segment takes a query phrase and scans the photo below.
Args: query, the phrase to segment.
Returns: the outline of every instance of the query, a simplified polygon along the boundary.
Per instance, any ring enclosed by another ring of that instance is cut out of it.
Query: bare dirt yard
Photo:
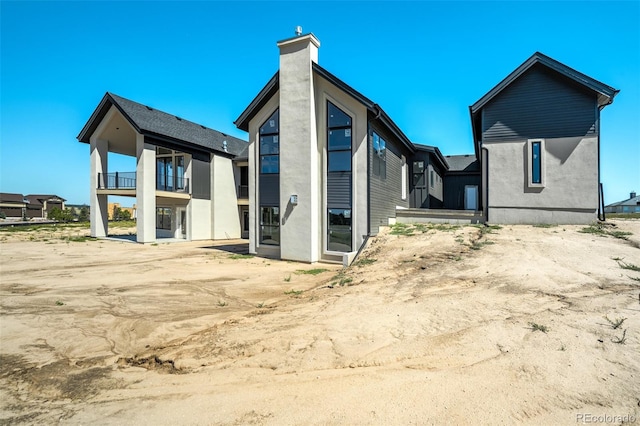
[[[148,245],[84,238],[87,229],[0,231],[0,424],[448,424],[572,424],[595,419],[608,424],[640,423],[640,220],[612,220],[604,226],[498,227],[434,225],[394,226],[372,240],[355,265],[343,270],[339,265],[311,265],[245,256],[247,244],[242,240]]]

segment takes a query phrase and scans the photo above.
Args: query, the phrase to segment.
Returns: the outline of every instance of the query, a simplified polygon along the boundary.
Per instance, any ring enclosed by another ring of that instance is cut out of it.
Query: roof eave
[[[279,83],[279,72],[276,72],[263,88],[234,122],[234,123],[238,129],[248,132],[249,121],[251,120],[262,106],[277,92]]]

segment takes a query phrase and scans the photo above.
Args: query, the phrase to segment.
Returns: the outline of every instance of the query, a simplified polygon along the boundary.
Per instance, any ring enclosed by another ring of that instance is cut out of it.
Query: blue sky
[[[413,142],[438,146],[445,155],[472,153],[473,149],[468,108],[537,50],[621,91],[613,103],[601,112],[601,170],[607,204],[628,198],[630,190],[640,191],[640,1],[576,2],[485,2],[481,1],[423,2],[271,2],[126,2],[40,2],[0,1],[1,54],[0,75],[0,192],[58,194],[72,203],[89,203],[89,146],[76,141],[76,137],[107,90],[117,94],[247,140],[245,133],[236,129],[233,122],[278,68],[277,41],[293,36],[295,25],[302,25],[304,32],[312,32],[320,39],[319,64],[383,107]],[[110,158],[110,171],[134,171],[135,158]]]

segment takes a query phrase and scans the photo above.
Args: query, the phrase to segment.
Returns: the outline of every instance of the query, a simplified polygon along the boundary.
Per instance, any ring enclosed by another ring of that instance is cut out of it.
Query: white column
[[[106,177],[108,161],[107,157],[108,149],[108,141],[91,136],[90,143],[90,233],[92,237],[106,237],[108,233],[108,199],[107,195],[98,195],[97,190],[99,183],[106,183]],[[98,174],[100,174],[100,180],[103,182],[99,182],[99,178]]]
[[[319,215],[319,190],[318,149],[312,63],[317,62],[319,42],[312,34],[279,42],[280,56],[279,84],[280,96],[280,218],[281,258],[307,262],[319,261],[319,241],[321,233],[321,221]],[[289,199],[293,195],[297,195],[297,204],[292,204]]]
[[[136,155],[137,159],[136,178],[137,229],[137,242],[142,243],[148,243],[156,241],[156,198],[155,194],[156,190],[156,153],[155,146],[144,142],[144,136],[140,134],[136,134]]]

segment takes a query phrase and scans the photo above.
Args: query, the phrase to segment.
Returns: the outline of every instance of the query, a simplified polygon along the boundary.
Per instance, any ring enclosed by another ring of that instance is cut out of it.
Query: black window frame
[[[260,205],[260,236],[259,245],[280,246],[280,210],[279,206],[274,206]],[[271,212],[265,216],[265,209],[271,209]],[[266,234],[270,237],[267,241],[265,238]],[[277,209],[277,212],[274,212],[273,209]],[[267,228],[270,232],[266,233]],[[275,234],[276,238],[273,238]]]
[[[352,117],[330,101],[327,101],[327,170],[329,173],[338,172],[352,172],[353,167],[352,163],[353,159],[352,149],[353,145],[353,121]],[[349,140],[349,144],[348,148],[340,145],[332,147],[332,132],[337,132],[339,131],[344,131],[344,138]],[[332,125],[331,121],[331,113],[333,108],[348,118],[347,124],[342,124]],[[335,166],[336,161],[332,161],[332,157],[336,158],[339,156],[343,156],[348,153],[349,158],[348,165],[348,169]]]
[[[259,161],[259,166],[260,174],[279,174],[280,165],[279,158],[280,145],[279,140],[279,108],[277,108],[259,128],[258,137]],[[272,142],[272,148],[275,148],[275,152],[263,153],[263,138],[271,138]],[[268,160],[275,163],[276,167],[275,171],[265,171],[264,168],[265,160]],[[275,125],[269,127],[274,127],[274,131],[263,131],[266,125],[273,120]]]
[[[372,162],[372,171],[374,176],[378,176],[382,180],[386,180],[386,140],[376,132],[374,130],[372,133],[372,153],[373,157]]]

